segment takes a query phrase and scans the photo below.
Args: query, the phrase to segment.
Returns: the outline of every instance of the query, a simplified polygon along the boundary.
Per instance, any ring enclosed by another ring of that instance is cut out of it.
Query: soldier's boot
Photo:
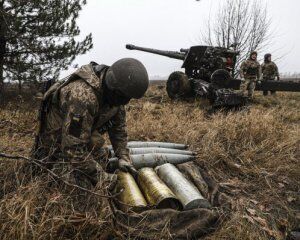
[[[103,170],[101,166],[96,161],[92,160],[82,164],[74,170],[75,175],[75,179],[79,186],[89,189],[93,188],[97,185],[99,185],[108,189],[109,190],[114,188],[117,180],[117,176],[114,174],[109,174],[104,171]]]
[[[103,171],[102,171],[100,175],[99,173],[99,181],[98,181],[101,186],[105,186],[109,191],[113,191],[117,183],[117,175],[115,174],[110,174]]]
[[[263,91],[263,95],[266,96],[268,95],[268,91]]]
[[[253,91],[249,89],[248,92],[248,98],[249,100],[253,100],[254,91],[253,93]]]
[[[96,162],[90,159],[85,161],[79,162],[75,161],[71,162],[73,175],[75,179],[76,184],[84,188],[91,189],[97,184],[98,180],[99,170]]]
[[[271,95],[276,95],[276,91],[271,91]]]
[[[97,183],[94,177],[90,176],[86,173],[78,170],[75,170],[73,174],[74,174],[75,184],[83,188],[91,190],[96,184]]]

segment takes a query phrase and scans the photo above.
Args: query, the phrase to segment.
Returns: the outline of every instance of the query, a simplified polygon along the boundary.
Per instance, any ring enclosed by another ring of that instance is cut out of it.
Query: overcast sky
[[[125,44],[130,43],[140,46],[155,48],[165,50],[178,50],[181,48],[187,48],[192,45],[197,45],[201,44],[200,37],[200,31],[204,28],[210,14],[212,15],[218,8],[221,2],[226,0],[203,0],[199,1],[193,0],[87,0],[87,4],[81,12],[78,24],[81,30],[82,36],[92,32],[93,35],[94,47],[91,51],[84,55],[77,57],[75,63],[82,65],[94,61],[109,65],[118,59],[125,57],[133,57],[138,59],[144,63],[148,71],[150,76],[160,75],[161,76],[168,76],[173,70],[180,70],[182,62],[180,61],[136,51],[130,51],[125,49]],[[276,31],[276,36],[272,49],[276,49],[274,57],[285,55],[278,63],[281,72],[300,72],[300,0],[264,0],[268,3],[269,14],[272,19],[272,26]],[[68,71],[63,73],[62,76],[71,72],[75,69],[71,68]],[[263,51],[261,58],[265,53]]]

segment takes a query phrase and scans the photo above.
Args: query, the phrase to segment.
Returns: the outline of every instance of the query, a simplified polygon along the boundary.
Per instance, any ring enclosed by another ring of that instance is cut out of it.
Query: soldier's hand
[[[137,174],[137,171],[130,162],[127,161],[123,159],[119,159],[119,170],[123,171],[124,172],[128,172],[132,174],[134,176],[138,175]]]
[[[258,80],[257,83],[259,86],[261,84],[261,80]]]

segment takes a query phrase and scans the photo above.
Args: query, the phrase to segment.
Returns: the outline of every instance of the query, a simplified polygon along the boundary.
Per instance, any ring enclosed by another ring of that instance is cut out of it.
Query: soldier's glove
[[[137,171],[130,162],[127,161],[123,159],[119,159],[118,167],[119,169],[120,170],[124,172],[128,172],[134,176],[134,178],[137,174]]]
[[[262,83],[261,80],[258,80],[257,83],[259,85]]]

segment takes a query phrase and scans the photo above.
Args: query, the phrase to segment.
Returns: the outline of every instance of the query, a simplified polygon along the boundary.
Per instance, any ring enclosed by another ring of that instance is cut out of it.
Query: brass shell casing
[[[119,171],[118,176],[117,191],[121,191],[123,188],[123,192],[118,196],[119,204],[120,209],[127,212],[127,211],[131,210],[136,211],[142,210],[142,209],[147,207],[147,203],[145,199],[136,182],[130,173],[120,172]]]
[[[182,206],[179,201],[170,189],[163,182],[158,176],[155,172],[153,168],[143,168],[138,171],[138,177],[137,181],[146,199],[150,205],[160,209],[165,208],[179,209],[183,207]]]

